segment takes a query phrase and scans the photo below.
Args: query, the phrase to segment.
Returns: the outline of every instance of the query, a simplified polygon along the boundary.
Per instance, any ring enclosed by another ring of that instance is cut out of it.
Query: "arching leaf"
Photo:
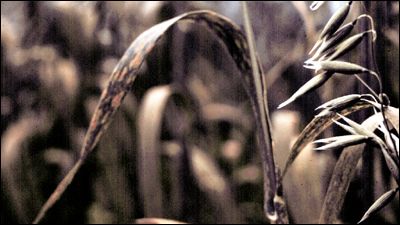
[[[183,14],[158,24],[147,30],[134,40],[130,47],[128,48],[110,76],[107,87],[103,90],[102,94],[87,131],[81,152],[81,156],[75,166],[58,186],[41,209],[33,223],[37,223],[42,219],[45,214],[61,196],[70,183],[89,153],[93,150],[102,135],[110,123],[114,114],[119,108],[124,98],[134,82],[140,67],[148,55],[156,45],[157,41],[164,36],[166,32],[178,22],[184,20],[206,25],[221,41],[227,49],[230,55],[233,59],[240,72],[240,77],[250,99],[257,126],[257,133],[260,147],[264,152],[267,148],[267,143],[265,131],[262,124],[265,106],[258,104],[255,82],[252,76],[252,70],[247,43],[245,37],[238,26],[234,24],[228,19],[214,12],[203,10]],[[273,184],[275,181],[275,176],[274,165],[264,165],[265,173],[269,173],[265,178],[270,180],[266,183]],[[274,191],[268,190],[271,187],[266,187],[268,193],[265,200],[271,205],[273,201]]]

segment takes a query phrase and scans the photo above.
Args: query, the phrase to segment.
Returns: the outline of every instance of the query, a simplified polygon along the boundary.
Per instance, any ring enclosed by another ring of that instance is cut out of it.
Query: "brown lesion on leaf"
[[[124,80],[124,76],[125,78],[128,74],[127,75],[128,71],[128,70],[126,66],[124,67],[123,68],[123,69],[118,71],[115,75],[114,79],[120,81]]]
[[[114,97],[113,98],[111,104],[112,108],[116,108],[120,105],[122,100],[125,95],[125,94],[126,93],[122,92],[118,94]]]
[[[131,61],[129,65],[130,70],[131,69],[138,68],[142,62],[143,60],[143,59],[142,55],[138,54],[136,54]]]

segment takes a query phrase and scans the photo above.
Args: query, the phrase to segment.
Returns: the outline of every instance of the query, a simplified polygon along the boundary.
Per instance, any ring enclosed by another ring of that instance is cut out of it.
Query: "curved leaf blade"
[[[170,97],[173,93],[173,90],[170,86],[167,85],[163,86],[158,86],[147,91],[138,113],[138,120],[137,124],[138,128],[138,162],[139,188],[143,201],[144,215],[147,217],[159,217],[163,216],[162,203],[163,198],[162,193],[160,171],[161,170],[160,161],[161,150],[159,149],[161,145],[160,139],[162,120],[167,103]]]
[[[54,205],[64,192],[85,160],[87,156],[96,146],[100,138],[111,122],[113,116],[120,106],[127,93],[131,87],[143,62],[149,53],[153,50],[159,39],[163,37],[168,30],[178,22],[183,20],[187,20],[206,25],[221,41],[228,50],[240,72],[240,77],[248,95],[249,96],[257,126],[257,134],[262,151],[268,149],[265,131],[261,126],[263,112],[265,105],[258,105],[255,81],[252,76],[252,70],[247,42],[245,37],[238,26],[225,17],[211,11],[205,10],[201,10],[183,14],[158,24],[152,27],[137,37],[126,51],[110,76],[107,87],[103,91],[93,116],[86,134],[80,157],[75,166],[60,183],[40,210],[33,223],[38,223],[44,216],[47,211]],[[268,175],[264,177],[271,180],[265,182],[272,184],[275,180],[275,171],[272,169],[273,165],[265,165],[265,171]],[[274,191],[269,191],[265,201],[269,202],[273,202],[273,195]]]

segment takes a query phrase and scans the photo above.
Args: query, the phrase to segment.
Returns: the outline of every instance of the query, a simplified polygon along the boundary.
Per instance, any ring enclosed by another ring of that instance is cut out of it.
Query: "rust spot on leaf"
[[[111,107],[112,105],[112,108],[118,108],[116,107],[120,106],[122,99],[124,95],[124,92],[122,92],[118,94],[112,99]]]
[[[131,61],[129,65],[130,70],[131,69],[136,68],[138,68],[143,60],[143,57],[140,55],[135,55],[135,56]]]

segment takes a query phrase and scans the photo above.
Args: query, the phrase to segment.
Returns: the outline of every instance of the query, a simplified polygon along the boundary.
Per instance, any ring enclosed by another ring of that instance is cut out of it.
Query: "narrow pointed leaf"
[[[284,177],[288,169],[292,164],[296,158],[303,149],[309,143],[333,123],[333,119],[337,119],[340,117],[335,113],[328,113],[320,117],[317,115],[303,130],[291,148],[290,153],[282,173]],[[370,104],[361,101],[350,107],[342,110],[339,113],[342,115],[347,115],[352,113],[356,111],[372,107]]]
[[[315,76],[306,83],[301,87],[288,99],[284,102],[279,105],[278,108],[278,109],[282,108],[291,103],[300,97],[307,93],[316,89],[321,86],[331,77],[332,73],[326,72],[324,72]]]
[[[103,92],[99,104],[93,116],[87,133],[82,151],[82,155],[89,153],[97,143],[100,137],[110,122],[112,116],[119,107],[128,90],[130,89],[137,75],[139,68],[147,56],[154,48],[160,39],[173,25],[182,20],[189,20],[204,24],[220,38],[227,48],[239,69],[243,71],[242,76],[243,82],[252,100],[255,94],[254,82],[251,78],[251,69],[249,55],[245,38],[239,28],[226,18],[219,15],[213,12],[204,10],[183,14],[158,24],[145,31],[138,37],[134,41],[125,53],[111,75],[107,88]]]
[[[314,149],[317,150],[327,150],[341,148],[347,147],[347,146],[359,144],[364,142],[369,139],[369,137],[361,135],[346,135],[344,136],[340,136],[336,137],[336,141],[332,142]]]
[[[339,126],[348,132],[354,135],[360,134],[352,127],[344,124],[343,124],[335,120],[333,122],[337,125]]]
[[[319,143],[330,143],[334,142],[343,137],[346,138],[354,135],[344,135],[342,136],[337,136],[321,139],[320,139],[313,141],[314,144]]]
[[[393,200],[397,193],[399,189],[397,188],[395,189],[393,189],[385,193],[373,203],[367,211],[363,216],[361,220],[357,223],[359,224],[363,222],[380,211],[383,208],[387,205]]]

